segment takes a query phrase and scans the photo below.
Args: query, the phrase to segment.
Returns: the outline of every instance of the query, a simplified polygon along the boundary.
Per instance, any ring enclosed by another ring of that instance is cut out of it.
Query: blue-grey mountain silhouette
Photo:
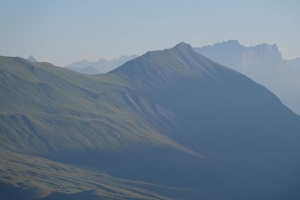
[[[92,75],[103,73],[106,73],[118,67],[128,61],[133,59],[137,57],[137,55],[133,55],[129,56],[122,56],[118,58],[108,61],[104,59],[100,59],[99,61],[95,62],[90,62],[86,60],[78,61],[66,66],[66,68],[80,73]]]
[[[276,45],[261,44],[253,47],[247,47],[240,45],[238,41],[231,40],[221,43],[217,43],[211,46],[205,46],[198,48],[194,48],[195,51],[215,61],[239,72],[244,74],[260,84],[261,84],[278,96],[283,103],[296,113],[300,115],[300,70],[293,67],[285,60],[282,57]]]
[[[290,65],[294,67],[298,70],[300,70],[300,58],[294,58],[296,59],[286,60]]]

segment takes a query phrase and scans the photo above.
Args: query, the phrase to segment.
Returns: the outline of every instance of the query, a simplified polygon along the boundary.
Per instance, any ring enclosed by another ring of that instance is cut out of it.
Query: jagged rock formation
[[[291,67],[282,57],[276,45],[261,44],[253,47],[247,47],[240,45],[238,41],[231,40],[221,43],[217,43],[211,46],[206,46],[198,48],[194,48],[195,51],[213,60],[237,71],[244,74],[267,88],[279,97],[282,102],[297,114],[300,114],[300,70],[295,69],[295,67]]]

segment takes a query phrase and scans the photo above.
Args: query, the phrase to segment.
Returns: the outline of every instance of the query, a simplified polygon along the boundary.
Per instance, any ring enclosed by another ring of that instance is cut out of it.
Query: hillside
[[[66,177],[56,177],[71,184],[75,168],[84,180],[79,188],[61,192],[75,194],[74,191],[86,191],[90,188],[94,188],[97,197],[115,198],[112,191],[109,195],[98,186],[92,186],[91,180],[100,181],[88,171],[95,171],[113,177],[109,187],[117,186],[117,179],[123,181],[120,187],[135,182],[134,194],[127,192],[118,199],[138,198],[137,194],[156,199],[185,199],[189,198],[214,199],[298,199],[299,167],[300,117],[286,108],[274,94],[245,76],[206,58],[193,51],[190,45],[181,42],[173,48],[160,51],[152,51],[128,62],[109,73],[93,76],[84,75],[45,63],[32,63],[20,58],[0,57],[0,64],[0,115],[1,148],[16,157],[12,163],[21,155],[31,156],[28,162],[33,158],[46,160],[38,163],[53,162],[66,170]],[[39,168],[38,176],[47,170],[47,165]],[[33,178],[32,172],[22,171],[22,175]],[[8,156],[2,156],[1,162],[8,163]],[[20,172],[5,171],[13,177]],[[13,179],[11,184],[20,185],[17,179]],[[58,190],[46,188],[49,194]]]
[[[195,51],[215,61],[239,72],[247,76],[256,82],[264,86],[280,98],[281,101],[294,112],[300,115],[300,69],[292,65],[297,62],[297,59],[289,61],[283,59],[276,45],[260,44],[255,46],[247,47],[240,45],[238,41],[230,40],[229,41],[201,47],[197,48],[194,48]]]

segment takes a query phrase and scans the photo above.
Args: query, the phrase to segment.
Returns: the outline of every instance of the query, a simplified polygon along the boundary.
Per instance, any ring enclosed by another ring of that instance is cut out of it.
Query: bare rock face
[[[253,47],[246,47],[240,44],[235,40],[231,40],[221,43],[217,43],[212,46],[206,46],[198,48],[194,48],[195,51],[213,60],[233,69],[241,73],[254,72],[257,70],[261,70],[264,68],[273,66],[278,64],[284,62],[280,53],[276,45],[261,44]]]
[[[249,47],[245,47],[235,40],[231,40],[221,43],[217,43],[211,46],[206,46],[198,48],[193,48],[195,51],[213,60],[239,72],[245,75],[264,86],[277,95],[284,104],[296,113],[300,115],[300,70],[293,66],[287,61],[282,58],[281,54],[276,45],[261,44]]]
[[[265,67],[269,68],[282,62],[283,60],[279,51],[276,45],[271,45],[263,44],[255,47],[243,50],[242,53],[241,61],[240,66],[242,67],[240,71],[243,73],[246,72],[254,72],[257,70],[261,70],[261,66],[265,66]]]

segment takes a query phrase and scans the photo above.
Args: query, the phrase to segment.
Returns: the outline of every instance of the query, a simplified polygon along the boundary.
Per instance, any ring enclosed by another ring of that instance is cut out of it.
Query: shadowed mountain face
[[[260,84],[261,84],[278,96],[283,103],[288,106],[291,110],[300,115],[300,70],[292,66],[292,63],[296,63],[296,60],[290,62],[283,60],[279,51],[276,45],[261,44],[253,47],[247,47],[240,45],[238,41],[230,40],[222,43],[217,43],[211,46],[206,46],[198,48],[194,48],[195,51],[213,60],[237,71],[244,74]]]
[[[104,73],[108,72],[118,67],[128,61],[133,59],[137,57],[137,55],[132,55],[130,56],[122,56],[118,58],[108,61],[104,59],[100,59],[99,61],[95,62],[90,62],[86,60],[78,61],[80,62],[75,62],[71,64],[66,66],[65,68],[84,74],[92,75]]]
[[[149,52],[128,62],[107,74],[95,76],[88,76],[76,73],[44,63],[30,63],[22,59],[1,57],[1,97],[0,101],[1,111],[1,147],[9,151],[47,158],[58,162],[90,167],[94,170],[102,170],[107,174],[127,180],[136,180],[160,186],[160,189],[147,188],[155,194],[174,199],[173,193],[184,188],[185,193],[180,193],[183,200],[192,197],[196,199],[299,199],[299,167],[300,117],[286,108],[274,94],[245,76],[206,58],[193,51],[190,45],[181,42],[173,48],[160,51]],[[161,192],[166,190],[161,187],[172,188],[172,192]]]

